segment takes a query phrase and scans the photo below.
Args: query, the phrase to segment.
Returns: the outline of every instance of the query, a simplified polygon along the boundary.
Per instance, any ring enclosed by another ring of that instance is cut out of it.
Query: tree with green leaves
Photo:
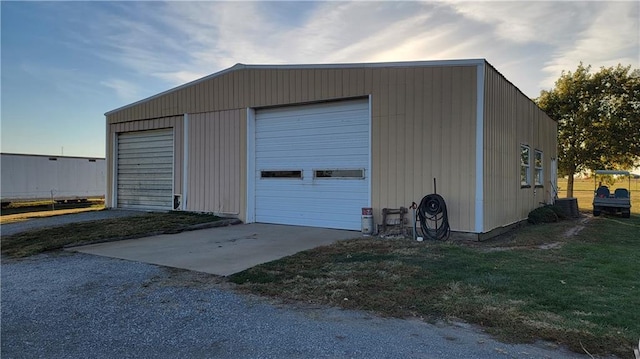
[[[602,67],[597,73],[590,73],[591,66],[584,66],[581,62],[575,72],[562,72],[553,89],[541,91],[541,95],[535,101],[550,117],[558,122],[558,174],[568,177],[567,197],[573,197],[573,179],[575,174],[586,170],[605,169],[628,170],[640,161],[640,70],[620,65],[608,68]]]

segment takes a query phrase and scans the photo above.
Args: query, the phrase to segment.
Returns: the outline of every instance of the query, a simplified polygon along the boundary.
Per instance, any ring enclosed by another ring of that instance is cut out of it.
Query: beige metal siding
[[[373,166],[373,207],[378,210],[385,207],[394,208],[410,205],[412,201],[418,202],[425,194],[433,193],[433,178],[437,179],[437,190],[447,201],[452,229],[459,231],[473,231],[475,218],[473,212],[475,177],[475,143],[476,67],[464,67],[397,69],[384,69],[373,73]]]
[[[113,113],[107,116],[107,122],[111,124],[121,122],[149,119],[172,115],[230,110],[249,107],[259,107],[274,106],[367,95],[372,91],[371,86],[365,89],[365,71],[373,71],[365,68],[352,68],[348,69],[245,69],[232,72],[159,96]],[[403,72],[407,70],[397,69]]]
[[[549,178],[551,159],[557,157],[556,122],[552,120],[529,99],[492,67],[487,65],[485,84],[484,133],[484,232],[528,218],[528,213],[542,202],[550,202],[552,198]],[[520,148],[521,144],[530,146],[532,159],[531,180],[533,182],[533,158],[535,150],[543,150],[543,166],[544,186],[536,189],[532,182],[531,188],[520,188]]]
[[[239,110],[212,112],[189,115],[189,123],[188,127],[189,135],[188,179],[187,210],[191,211],[208,212],[223,214],[240,215],[240,207],[241,177],[245,171],[240,170],[243,162],[240,140],[242,127],[243,111]]]
[[[173,128],[174,132],[174,194],[182,194],[182,171],[183,149],[183,116],[173,116],[150,120],[134,121],[111,124],[107,126],[107,167],[109,175],[107,177],[107,190],[106,203],[108,207],[112,205],[114,164],[113,163],[113,153],[114,149],[113,145],[117,138],[118,133],[144,130],[168,128]]]
[[[168,93],[110,114],[107,118],[108,123],[126,122],[128,131],[139,120],[155,118],[167,113],[189,115],[189,178],[188,209],[199,211],[221,211],[238,214],[243,220],[246,212],[246,109],[331,100],[336,98],[372,96],[372,202],[375,217],[380,220],[382,208],[406,207],[433,191],[433,178],[438,178],[438,192],[444,196],[449,208],[452,229],[462,231],[474,231],[476,98],[476,65],[463,66],[427,66],[386,68],[382,67],[295,69],[238,69]],[[175,166],[180,179],[182,166]],[[228,157],[213,157],[218,151]]]

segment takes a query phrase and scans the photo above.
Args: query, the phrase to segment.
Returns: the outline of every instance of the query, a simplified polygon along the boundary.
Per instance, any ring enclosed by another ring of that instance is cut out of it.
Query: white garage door
[[[357,230],[361,229],[361,208],[369,206],[369,136],[369,119],[368,100],[358,100],[261,110],[257,111],[255,127],[255,221],[259,222]]]
[[[141,131],[122,133],[118,135],[117,154],[117,206],[121,208],[142,209],[157,209],[168,210],[172,209],[173,193],[173,133],[172,129]]]

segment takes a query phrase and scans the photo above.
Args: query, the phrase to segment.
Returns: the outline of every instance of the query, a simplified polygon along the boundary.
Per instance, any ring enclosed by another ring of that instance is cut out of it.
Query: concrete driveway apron
[[[257,265],[282,258],[301,251],[333,243],[339,240],[361,237],[361,232],[320,228],[253,223],[241,225],[214,228],[171,234],[97,244],[71,248],[68,250],[79,252],[185,269],[225,276],[239,272]]]

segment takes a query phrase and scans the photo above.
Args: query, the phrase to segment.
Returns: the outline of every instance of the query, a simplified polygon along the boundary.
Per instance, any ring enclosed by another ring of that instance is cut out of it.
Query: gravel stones
[[[545,345],[508,345],[497,342],[476,329],[442,324],[434,325],[417,320],[388,319],[357,311],[276,303],[271,300],[237,293],[222,278],[206,274],[78,253],[59,252],[15,260],[4,260],[2,264],[2,317],[1,350],[2,358],[301,358],[491,358],[495,357],[540,358],[579,358],[583,356]]]

